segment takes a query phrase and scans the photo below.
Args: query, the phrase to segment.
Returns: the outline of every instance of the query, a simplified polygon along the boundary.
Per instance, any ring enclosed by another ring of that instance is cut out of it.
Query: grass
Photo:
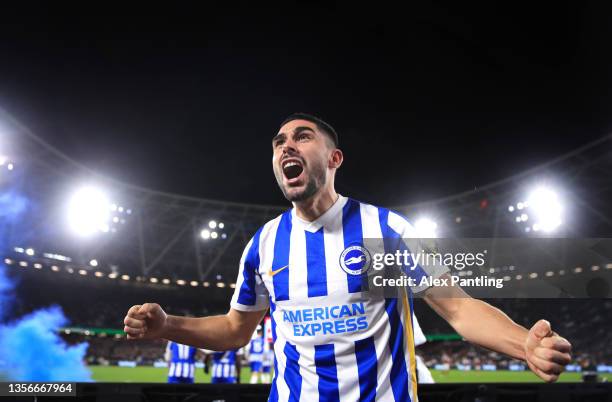
[[[507,383],[510,382],[542,382],[539,378],[529,371],[522,372],[500,371],[491,372],[487,371],[467,371],[451,370],[447,372],[443,372],[436,370],[432,370],[432,374],[436,382],[443,383],[468,383],[491,382]],[[90,366],[92,374],[93,380],[99,382],[134,382],[139,383],[148,382],[165,383],[167,380],[167,369],[163,368],[145,367],[135,367],[135,368],[111,366]],[[564,373],[559,380],[561,382],[581,382],[581,374],[577,373]],[[196,383],[210,383],[210,375],[204,373],[203,369],[196,369]],[[248,384],[250,377],[250,372],[248,368],[243,368],[241,372],[241,383]],[[607,378],[608,381],[612,381],[612,374],[601,375]]]
[[[142,366],[132,368],[130,367],[106,366],[89,366],[92,373],[93,380],[97,382],[127,382],[144,383],[148,382],[163,383],[167,382],[167,377],[168,369]],[[206,374],[203,369],[195,369],[196,376],[195,383],[210,383],[210,374]],[[248,383],[250,378],[250,370],[246,368],[241,371],[241,383]]]

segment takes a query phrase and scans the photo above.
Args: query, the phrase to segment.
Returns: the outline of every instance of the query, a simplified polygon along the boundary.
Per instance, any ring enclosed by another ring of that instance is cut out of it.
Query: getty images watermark
[[[483,268],[486,264],[487,249],[476,253],[468,252],[446,253],[422,251],[416,253],[406,250],[397,250],[393,253],[376,253],[372,255],[372,269],[378,271],[391,267],[398,268],[405,274],[397,278],[386,278],[382,275],[374,275],[371,280],[375,286],[395,286],[417,288],[436,286],[448,286],[477,287],[490,286],[499,289],[503,288],[504,284],[503,278],[497,278],[481,275],[474,277],[455,276],[439,277],[444,273],[450,270],[444,268],[453,267],[458,271],[468,268]]]
[[[603,298],[612,297],[612,239],[600,238],[565,239],[539,238],[492,238],[432,239],[395,238],[391,239],[364,239],[364,243],[347,246],[340,256],[340,266],[348,275],[361,278],[364,286],[371,291],[382,291],[390,298],[401,288],[409,288],[417,296],[424,290],[431,287],[460,286],[473,296],[485,298]]]

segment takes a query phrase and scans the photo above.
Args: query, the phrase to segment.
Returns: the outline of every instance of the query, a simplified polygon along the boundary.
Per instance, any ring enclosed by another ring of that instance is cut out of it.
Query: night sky
[[[505,6],[421,5],[401,9],[360,7],[349,2],[323,6],[285,2],[264,6],[217,2],[204,8],[180,4],[158,8],[149,2],[137,7],[61,8],[28,4],[28,10],[4,10],[0,19],[0,104],[52,145],[100,173],[141,186],[200,197],[280,205],[286,203],[273,178],[271,166],[271,140],[284,116],[299,110],[321,116],[336,128],[346,158],[336,184],[341,193],[369,202],[390,205],[420,201],[464,191],[527,169],[604,135],[612,128],[612,62],[610,13],[587,3],[541,5],[509,3]]]

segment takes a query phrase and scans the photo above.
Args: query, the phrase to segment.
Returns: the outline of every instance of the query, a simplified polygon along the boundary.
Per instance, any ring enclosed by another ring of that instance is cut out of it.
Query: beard
[[[296,191],[290,187],[286,187],[283,182],[284,175],[281,169],[278,173],[275,169],[275,174],[278,184],[286,199],[291,202],[299,202],[307,200],[318,192],[320,188],[322,188],[325,183],[326,176],[325,175],[325,169],[322,167],[317,167],[313,166],[312,170],[308,176],[307,182],[303,189]]]

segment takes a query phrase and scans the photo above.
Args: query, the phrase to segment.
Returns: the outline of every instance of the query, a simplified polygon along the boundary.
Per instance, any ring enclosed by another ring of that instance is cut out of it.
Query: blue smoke
[[[12,292],[12,290],[14,287],[14,283],[6,274],[4,267],[0,261],[0,322],[2,322],[5,317],[11,306],[11,303],[14,299]]]
[[[85,364],[84,359],[88,343],[83,343],[72,346],[67,345],[58,334],[58,330],[68,322],[60,307],[56,306],[38,310],[11,322],[2,322],[3,317],[7,317],[10,310],[13,290],[16,284],[7,276],[2,257],[0,261],[0,379],[18,381],[91,381],[90,373]],[[26,198],[12,192],[0,193],[0,244],[2,239],[3,228],[5,224],[18,222],[19,216],[27,209],[28,203]],[[0,251],[6,250],[5,245],[0,245]]]
[[[28,199],[18,194],[13,191],[6,191],[1,193],[0,194],[0,224],[4,222],[12,223],[16,221],[19,217],[26,209],[28,206]]]
[[[3,361],[4,376],[11,380],[28,381],[91,381],[90,373],[84,363],[84,358],[88,344],[83,343],[69,347],[57,334],[57,330],[68,322],[59,307],[56,306],[36,311],[8,325],[0,326],[0,355]]]

